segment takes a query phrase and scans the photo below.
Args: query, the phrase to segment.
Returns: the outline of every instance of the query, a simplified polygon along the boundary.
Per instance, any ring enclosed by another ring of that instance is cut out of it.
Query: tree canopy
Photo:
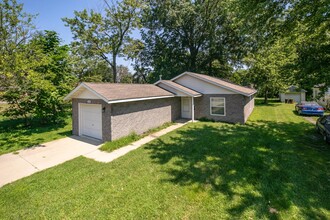
[[[55,122],[59,121],[65,112],[64,109],[63,97],[70,91],[75,83],[75,80],[70,73],[68,62],[68,57],[69,47],[60,44],[60,39],[57,33],[53,31],[35,32],[33,25],[33,20],[34,16],[24,13],[23,8],[23,4],[19,4],[14,0],[6,0],[0,3],[0,64],[1,88],[0,99],[7,102],[11,105],[5,112],[8,116],[17,117],[24,117],[27,125],[32,118],[37,118],[46,123],[50,121]]]
[[[11,105],[6,114],[14,117],[37,118],[55,122],[61,118],[65,105],[62,98],[80,81],[91,81],[138,83],[155,82],[161,74],[164,79],[169,79],[185,71],[192,71],[228,79],[241,84],[252,86],[258,89],[258,94],[267,98],[276,95],[290,85],[294,84],[308,90],[317,84],[322,84],[326,87],[330,85],[330,15],[329,0],[283,0],[277,1],[259,0],[184,0],[180,1],[166,0],[162,1],[152,0],[120,0],[113,2],[103,0],[103,8],[99,11],[91,10],[75,11],[74,18],[63,18],[64,24],[70,27],[75,40],[68,45],[62,45],[59,34],[53,31],[36,31],[32,22],[36,16],[24,12],[23,5],[14,0],[2,0],[0,4],[0,99],[7,101]],[[134,66],[133,74],[127,67],[117,64],[118,56],[133,60]],[[141,38],[133,38],[135,32],[140,32]]]
[[[63,20],[71,29],[74,35],[75,43],[79,44],[91,53],[100,57],[112,68],[112,78],[114,82],[119,82],[117,70],[117,56],[123,56],[128,47],[134,42],[130,35],[133,29],[139,27],[139,17],[138,15],[141,4],[139,0],[124,0],[120,2],[109,3],[107,0],[104,0],[105,6],[102,12],[97,12],[94,10],[87,11],[86,9],[80,12],[75,11],[75,18],[64,18]]]
[[[231,16],[226,10],[225,2],[220,0],[192,1],[188,0],[180,1],[169,1],[171,0],[159,1],[149,0],[143,14],[143,20],[142,38],[145,46],[141,56],[145,66],[151,66],[153,70],[150,77],[152,81],[157,81],[159,74],[168,79],[185,71],[193,71],[221,77],[227,77],[232,70],[234,64],[238,61],[241,54],[240,45],[242,39],[237,34],[235,25],[233,25]]]

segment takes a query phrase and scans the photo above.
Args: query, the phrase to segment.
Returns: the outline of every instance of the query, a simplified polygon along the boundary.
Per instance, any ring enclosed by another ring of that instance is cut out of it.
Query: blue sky
[[[24,4],[23,10],[28,13],[33,14],[38,14],[37,18],[33,21],[35,25],[38,30],[52,30],[57,32],[65,44],[69,44],[72,40],[72,35],[69,27],[65,27],[64,22],[60,19],[64,17],[74,18],[74,10],[80,11],[84,9],[93,9],[98,11],[102,8],[103,4],[103,0],[18,0],[18,2]],[[118,64],[122,64],[130,67],[131,71],[130,62],[125,60],[121,58],[118,58]]]

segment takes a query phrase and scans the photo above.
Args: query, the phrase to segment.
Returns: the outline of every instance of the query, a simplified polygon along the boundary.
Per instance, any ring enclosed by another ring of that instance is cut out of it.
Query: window
[[[221,116],[225,116],[225,98],[219,97],[211,97],[210,100],[210,114],[212,115]]]

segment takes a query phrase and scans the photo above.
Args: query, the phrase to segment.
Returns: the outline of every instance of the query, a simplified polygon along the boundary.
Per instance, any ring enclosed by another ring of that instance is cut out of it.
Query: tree
[[[133,29],[139,27],[140,20],[138,16],[141,3],[139,0],[125,0],[111,4],[105,0],[104,14],[98,13],[93,10],[89,12],[86,10],[80,11],[82,12],[75,11],[75,18],[70,19],[66,17],[62,20],[66,22],[66,25],[70,27],[76,41],[76,42],[81,44],[93,54],[101,57],[112,69],[114,83],[119,81],[117,70],[117,57],[125,55],[125,49],[132,41],[130,35]]]
[[[293,8],[290,14],[290,17],[287,22],[294,28],[291,34],[294,36],[298,57],[296,66],[297,72],[296,78],[299,83],[306,88],[312,88],[312,86],[319,84],[323,84],[327,87],[330,86],[330,36],[329,32],[330,28],[330,23],[329,2],[324,0],[317,1],[315,0],[302,0],[293,2]]]
[[[128,67],[121,65],[120,65],[117,67],[118,71],[118,76],[121,83],[133,83],[133,77],[131,73],[129,71]]]
[[[324,0],[291,0],[271,1],[263,0],[259,1],[243,0],[236,0],[231,1],[230,8],[234,12],[236,23],[240,25],[241,35],[247,36],[245,44],[250,46],[245,48],[251,53],[259,53],[258,50],[264,50],[274,46],[278,40],[289,38],[294,48],[297,58],[294,65],[289,64],[290,68],[294,67],[294,77],[291,77],[291,83],[295,83],[307,89],[316,84],[324,83],[330,86],[330,59],[329,55],[330,47],[330,34],[329,36],[330,23],[329,2]],[[273,57],[277,59],[283,59],[280,57]]]
[[[66,114],[64,101],[63,100],[64,96],[71,91],[76,82],[76,78],[71,73],[68,62],[69,58],[69,47],[66,45],[61,45],[61,41],[57,33],[53,31],[46,31],[42,33],[39,33],[33,38],[31,42],[41,49],[42,55],[47,58],[48,62],[38,66],[35,68],[36,74],[32,79],[33,83],[33,87],[36,92],[35,97],[35,106],[34,113],[37,118],[42,119],[43,122],[55,122],[62,119]]]
[[[23,5],[16,2],[16,0],[5,0],[0,3],[0,72],[2,80],[0,82],[0,86],[6,88],[11,84],[15,84],[15,80],[18,80],[23,73],[22,67],[30,64],[30,62],[23,62],[27,59],[22,59],[25,55],[26,50],[25,44],[31,36],[31,32],[33,28],[32,20],[34,16],[23,12]]]
[[[7,115],[17,117],[23,116],[26,120],[26,124],[29,124],[29,119],[33,118],[37,118],[44,123],[51,122],[55,123],[61,121],[66,113],[63,98],[72,88],[75,83],[75,79],[70,72],[67,61],[68,59],[68,46],[60,46],[60,40],[56,32],[50,31],[46,31],[43,33],[36,33],[24,46],[25,50],[23,51],[25,56],[21,58],[21,63],[26,64],[17,66],[18,70],[23,74],[12,74],[12,84],[7,87],[2,97],[10,104],[10,108],[6,112]]]
[[[15,0],[6,0],[0,3],[0,64],[1,86],[4,92],[1,95],[0,99],[7,101],[10,105],[5,114],[12,117],[23,117],[26,124],[29,124],[29,120],[34,117],[41,119],[45,122],[51,121],[56,122],[63,113],[63,96],[69,92],[72,88],[70,84],[71,79],[66,62],[68,47],[59,45],[60,41],[56,33],[48,31],[44,33],[38,33],[34,32],[32,21],[34,16],[24,13],[22,4],[18,4]]]
[[[18,4],[16,0],[5,0],[0,3],[0,75],[1,77],[0,86],[4,92],[1,95],[0,99],[7,101],[10,105],[6,112],[7,115],[18,116],[23,116],[27,124],[30,115],[34,110],[33,100],[29,98],[36,92],[31,89],[32,81],[31,79],[35,73],[34,68],[45,61],[41,55],[40,51],[35,48],[33,44],[28,44],[33,32],[33,26],[32,21],[35,16],[23,12],[23,4]]]
[[[72,73],[77,77],[79,82],[112,82],[113,78],[112,69],[105,60],[97,56],[92,53],[82,45],[80,43],[76,44],[74,41],[70,46],[70,65]]]
[[[224,1],[217,0],[195,1],[186,0],[182,1],[173,1],[167,0],[163,1],[149,0],[148,5],[144,11],[143,16],[143,27],[142,38],[144,41],[145,47],[140,59],[145,67],[151,67],[153,70],[149,78],[153,81],[158,80],[160,74],[167,79],[185,71],[195,71],[215,76],[228,77],[240,54],[240,37],[236,35],[235,26],[232,24],[230,15],[226,10],[226,6]]]
[[[250,82],[258,89],[258,93],[263,95],[265,104],[268,102],[268,97],[271,96],[278,95],[278,93],[288,87],[294,80],[294,68],[292,68],[297,58],[294,46],[288,39],[279,39],[272,45],[268,47],[264,47],[260,49],[256,52],[246,57],[245,61],[248,65],[247,72],[247,76]]]

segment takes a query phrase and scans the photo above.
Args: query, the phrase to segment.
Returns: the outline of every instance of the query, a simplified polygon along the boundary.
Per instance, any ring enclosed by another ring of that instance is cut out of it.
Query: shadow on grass
[[[265,103],[263,98],[255,98],[255,105],[266,106],[277,106],[282,104],[279,99],[268,99],[267,103]]]
[[[276,123],[261,121],[257,121],[248,125],[232,125],[216,123],[201,123],[191,124],[179,130],[173,135],[166,136],[151,143],[146,147],[155,163],[162,164],[169,178],[162,180],[175,184],[192,186],[197,184],[200,190],[207,191],[212,195],[220,193],[226,196],[230,201],[237,197],[241,198],[240,202],[227,209],[232,216],[240,217],[246,209],[255,210],[257,217],[262,218],[266,216],[277,219],[278,215],[269,213],[269,208],[274,208],[280,213],[287,210],[293,206],[298,206],[300,214],[312,219],[326,219],[327,217],[318,210],[330,210],[330,186],[329,181],[330,177],[329,168],[330,150],[322,140],[315,132],[313,128],[305,123]]]
[[[41,143],[45,141],[52,140],[53,136],[58,136],[62,137],[72,135],[71,130],[64,130],[65,126],[67,126],[69,122],[65,121],[55,124],[42,124],[37,121],[32,121],[31,125],[26,126],[23,119],[2,119],[0,122],[0,154],[10,152],[24,148],[28,148]],[[48,133],[44,135],[43,133]]]

